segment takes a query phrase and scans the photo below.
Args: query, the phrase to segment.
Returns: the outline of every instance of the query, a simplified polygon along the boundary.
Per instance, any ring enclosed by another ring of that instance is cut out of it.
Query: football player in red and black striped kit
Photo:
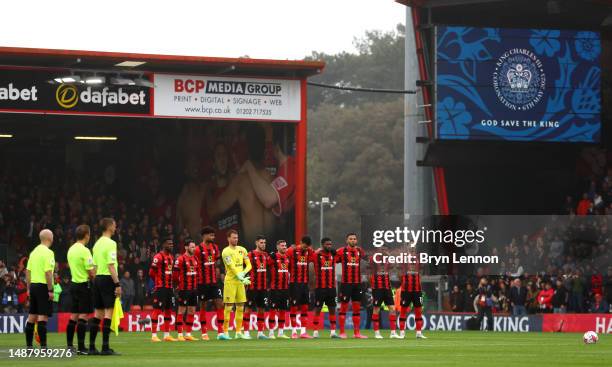
[[[173,276],[174,259],[172,254],[173,246],[173,240],[170,236],[164,239],[161,251],[154,256],[149,271],[149,275],[154,281],[154,289],[153,301],[154,311],[152,317],[152,342],[161,342],[157,335],[158,321],[159,315],[163,313],[164,317],[164,321],[163,325],[164,331],[164,336],[163,340],[173,342],[178,340],[170,336],[170,326],[173,307],[174,309]]]
[[[250,279],[251,283],[247,289],[247,303],[243,318],[243,334],[249,335],[250,316],[253,309],[257,314],[257,321],[258,339],[269,339],[264,333],[265,323],[265,310],[268,296],[267,285],[268,270],[272,265],[272,260],[269,254],[265,251],[266,245],[266,241],[265,237],[257,234],[255,244],[256,248],[248,253],[249,259],[251,263],[252,267],[250,274]]]
[[[276,244],[277,251],[271,254],[272,264],[270,270],[270,305],[269,322],[270,329],[269,338],[274,339],[274,330],[272,323],[278,314],[278,331],[277,336],[281,339],[288,339],[289,337],[283,334],[286,320],[286,314],[289,309],[289,259],[287,255],[287,242],[284,240],[278,240]]]
[[[331,338],[338,338],[336,331],[336,297],[335,258],[336,252],[332,247],[332,242],[330,238],[326,237],[321,239],[321,248],[314,252],[311,260],[314,265],[316,289],[315,290],[315,305],[314,316],[312,321],[313,333],[313,337],[319,338],[320,316],[321,309],[324,303],[328,308],[328,314],[330,325],[330,334]]]
[[[201,230],[202,239],[202,243],[196,246],[194,254],[200,267],[199,271],[198,294],[200,303],[199,320],[202,330],[201,340],[209,340],[207,332],[206,305],[208,301],[212,301],[216,314],[217,331],[222,330],[224,319],[224,306],[222,300],[222,292],[219,286],[220,270],[220,257],[221,253],[218,246],[215,242],[215,228],[207,226]]]
[[[341,303],[339,315],[340,333],[339,337],[346,340],[345,326],[346,314],[348,310],[349,301],[352,301],[352,313],[354,333],[354,338],[366,340],[367,336],[361,334],[359,329],[361,320],[360,314],[362,294],[361,281],[360,262],[367,259],[363,249],[357,246],[357,237],[355,233],[350,233],[346,235],[346,246],[337,250],[336,255],[336,263],[342,264],[342,278],[340,286],[339,297]]]
[[[193,240],[189,239],[185,241],[186,247],[185,253],[177,257],[174,267],[173,279],[174,283],[178,285],[178,306],[176,324],[179,341],[192,341],[197,340],[191,334],[198,297],[197,289],[200,276],[200,268],[195,253],[196,244]],[[182,336],[184,328],[186,335]]]
[[[423,320],[422,315],[422,295],[421,280],[419,270],[419,262],[413,263],[403,264],[401,268],[401,293],[400,324],[401,331],[400,334],[400,338],[404,338],[407,316],[411,304],[415,312],[416,335],[417,339],[427,339],[422,333]],[[416,254],[416,251],[414,247],[410,247],[407,253]]]
[[[397,317],[394,305],[394,297],[391,289],[390,272],[392,269],[391,264],[387,263],[377,263],[373,261],[373,258],[370,258],[370,282],[372,290],[373,302],[373,308],[372,321],[376,339],[381,339],[383,338],[380,332],[380,312],[383,302],[389,309],[389,320],[391,332],[390,338],[395,339],[400,337],[396,332],[396,325]],[[380,252],[385,255],[389,255],[388,248],[382,247]]]
[[[288,249],[287,254],[290,261],[289,265],[290,281],[289,285],[290,295],[290,316],[293,329],[291,339],[298,339],[298,329],[296,320],[298,308],[300,309],[300,319],[301,329],[300,338],[309,339],[313,338],[306,333],[309,303],[309,263],[312,257],[313,251],[311,248],[311,238],[308,236],[303,236],[299,244]]]

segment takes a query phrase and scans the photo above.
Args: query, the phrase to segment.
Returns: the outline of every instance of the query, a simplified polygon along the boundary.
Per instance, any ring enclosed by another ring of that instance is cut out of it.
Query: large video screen
[[[515,29],[438,26],[436,32],[436,131],[438,139],[451,140],[490,140],[594,143],[599,141],[601,128],[600,63],[601,45],[599,33],[591,31],[536,29]]]

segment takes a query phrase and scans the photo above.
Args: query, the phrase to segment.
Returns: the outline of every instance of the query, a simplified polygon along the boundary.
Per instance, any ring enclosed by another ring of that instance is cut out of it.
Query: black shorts
[[[373,289],[372,292],[373,299],[373,303],[374,307],[381,307],[383,303],[387,306],[394,306],[394,301],[393,294],[391,290],[392,289]]]
[[[263,290],[252,290],[248,289],[247,292],[247,307],[253,310],[256,306],[259,309],[265,309],[267,302],[267,291]]]
[[[93,294],[94,308],[97,309],[109,309],[114,308],[115,298],[115,285],[110,275],[97,275],[94,280]]]
[[[30,286],[30,303],[29,314],[34,315],[46,315],[50,317],[52,316],[53,307],[52,303],[49,299],[47,284],[36,283],[32,283]]]
[[[336,308],[336,298],[337,296],[335,288],[317,288],[315,291],[315,307],[320,308],[325,304],[329,308]]]
[[[198,294],[196,290],[179,290],[178,295],[178,306],[193,306],[193,307],[197,306],[198,296]]]
[[[418,291],[414,292],[402,291],[401,294],[401,306],[404,307],[410,306],[412,303],[412,307],[422,307],[422,292]]]
[[[71,305],[70,312],[74,314],[89,314],[93,312],[93,306],[92,291],[89,282],[77,283],[71,282],[70,287],[70,294],[72,303]]]
[[[285,311],[289,310],[289,290],[270,290],[270,308],[273,309],[283,310]]]
[[[201,285],[198,287],[198,291],[199,301],[201,302],[205,302],[211,300],[220,299],[224,298],[222,296],[222,292],[221,288],[216,285]]]
[[[309,291],[308,284],[302,283],[291,283],[289,285],[290,301],[290,305],[293,306],[309,305]]]
[[[362,291],[361,284],[357,283],[341,283],[340,287],[339,298],[340,302],[345,303],[350,301],[357,302],[362,302]]]
[[[169,288],[159,288],[154,291],[153,296],[153,305],[154,309],[163,310],[169,310],[174,309],[175,305],[175,301],[173,289]]]

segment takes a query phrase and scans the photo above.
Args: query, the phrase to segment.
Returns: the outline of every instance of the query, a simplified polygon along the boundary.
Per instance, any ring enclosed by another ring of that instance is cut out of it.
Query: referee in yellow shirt
[[[238,232],[230,229],[227,233],[228,246],[222,252],[222,260],[225,266],[225,273],[223,301],[225,305],[223,330],[219,330],[217,339],[222,340],[230,340],[228,331],[231,311],[235,307],[236,339],[250,339],[246,334],[242,335],[242,321],[244,306],[246,302],[246,296],[245,285],[250,285],[250,278],[246,275],[251,269],[251,264],[246,250],[243,246],[238,246]]]
[[[47,348],[47,325],[48,317],[52,316],[53,304],[53,274],[55,266],[54,252],[50,250],[53,240],[53,233],[48,229],[43,229],[39,235],[41,243],[31,252],[27,262],[26,273],[26,280],[30,305],[29,313],[25,329],[26,341],[27,348],[33,348],[34,327],[36,322],[40,341],[41,348]]]
[[[68,347],[73,349],[73,341],[76,330],[77,335],[78,345],[77,354],[82,355],[87,355],[88,353],[85,347],[85,338],[88,316],[93,312],[92,293],[89,280],[93,280],[95,275],[93,260],[90,250],[86,247],[90,239],[90,226],[83,224],[77,227],[75,231],[76,242],[70,247],[67,253],[67,258],[71,276],[70,293],[72,302],[70,319],[66,330],[67,342]]]
[[[88,354],[93,355],[118,355],[109,347],[109,342],[111,322],[115,302],[115,298],[121,296],[121,289],[118,276],[117,265],[117,243],[110,238],[115,234],[116,228],[116,223],[114,219],[110,218],[103,218],[101,221],[102,236],[97,240],[93,248],[93,261],[96,268],[96,273],[93,290],[95,314],[93,318],[89,320],[90,332],[90,342]],[[102,334],[103,338],[102,343],[102,348],[99,353],[95,347],[95,342],[97,334],[99,330],[101,320],[103,320]]]

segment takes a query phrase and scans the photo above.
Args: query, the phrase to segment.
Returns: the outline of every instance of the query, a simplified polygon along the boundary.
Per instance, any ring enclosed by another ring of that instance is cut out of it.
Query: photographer
[[[493,331],[493,318],[492,309],[493,305],[497,300],[493,294],[492,287],[488,283],[487,277],[482,277],[480,281],[479,286],[477,290],[477,295],[474,301],[474,306],[478,311],[478,321],[480,325],[482,325],[482,321],[485,315],[487,318],[487,324],[485,330],[489,331]]]

